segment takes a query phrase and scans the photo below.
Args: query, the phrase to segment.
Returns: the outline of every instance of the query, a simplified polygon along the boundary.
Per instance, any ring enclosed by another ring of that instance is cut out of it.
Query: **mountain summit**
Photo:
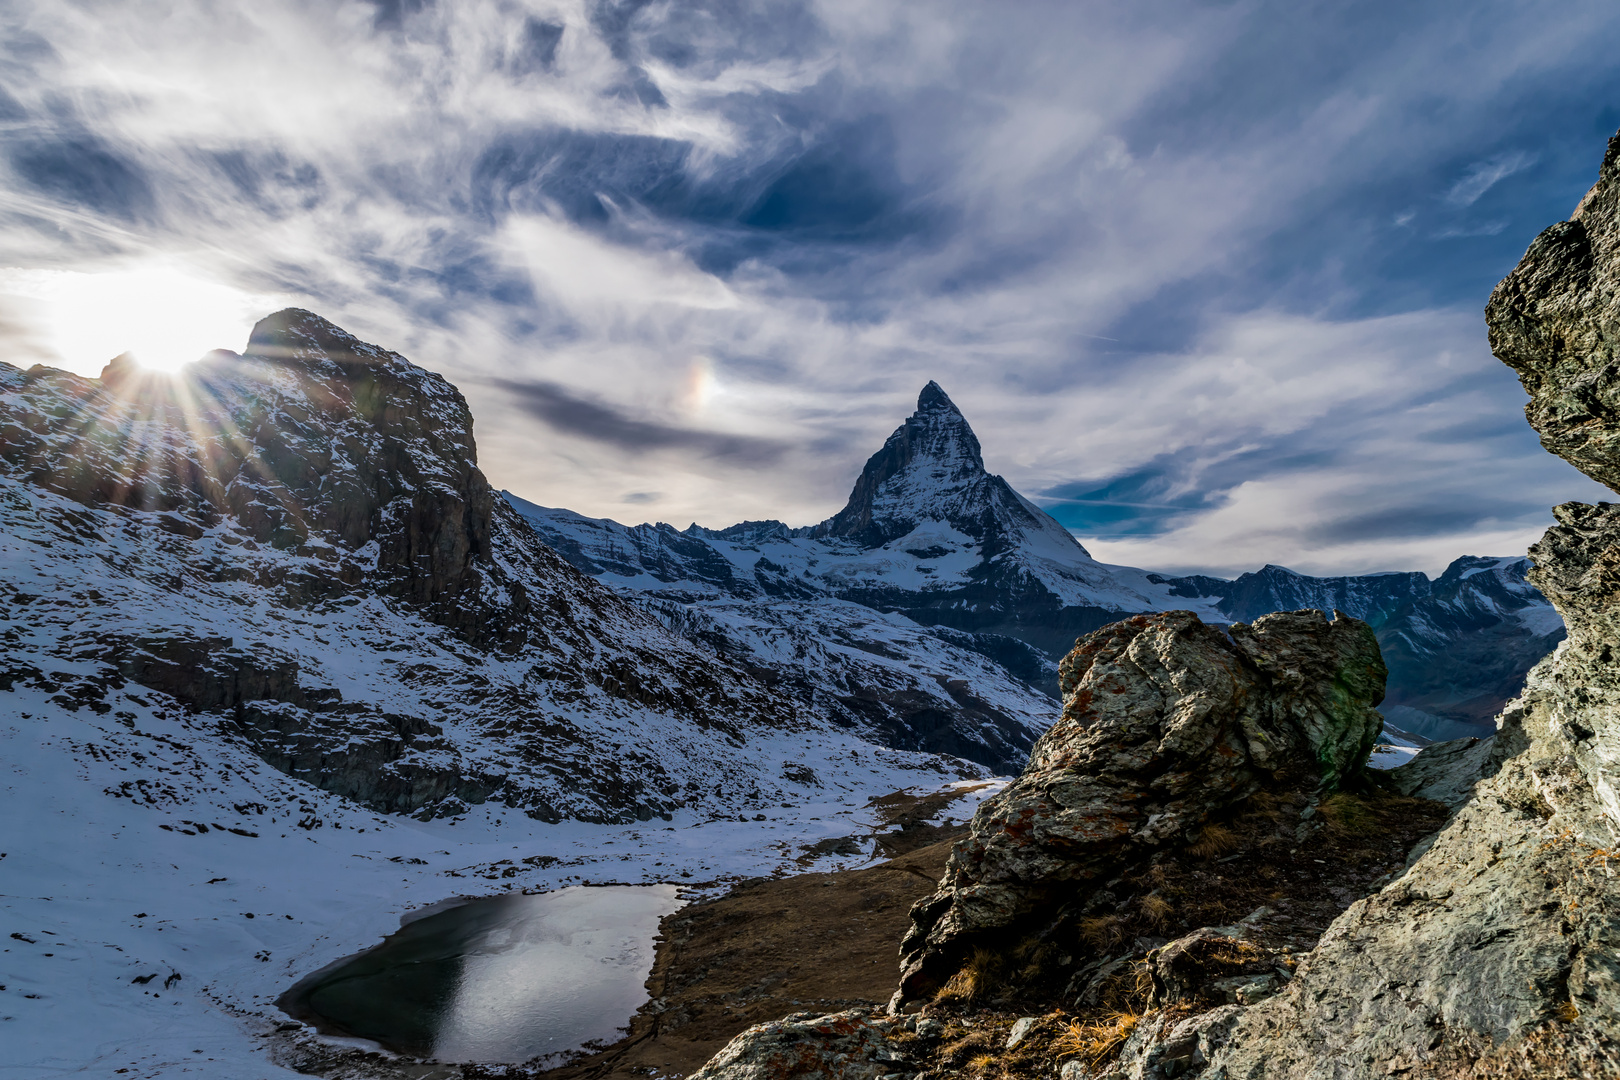
[[[868,459],[843,510],[809,531],[809,536],[851,538],[867,548],[878,548],[909,536],[926,523],[941,522],[983,546],[986,557],[1017,546],[1017,538],[1025,532],[1048,534],[1061,550],[1073,550],[1086,557],[1084,549],[1057,522],[1018,495],[1004,479],[985,470],[980,444],[966,418],[938,383],[930,380],[920,392],[916,411],[889,436],[882,448]],[[938,546],[918,543],[920,550]]]

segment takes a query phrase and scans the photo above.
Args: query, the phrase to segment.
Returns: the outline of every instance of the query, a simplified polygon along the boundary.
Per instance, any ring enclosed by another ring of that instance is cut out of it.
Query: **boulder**
[[[1407,763],[1389,771],[1388,777],[1392,787],[1403,795],[1428,799],[1454,809],[1463,805],[1472,797],[1474,784],[1501,765],[1494,753],[1496,746],[1494,738],[1484,739],[1469,737],[1432,744],[1424,748]]]
[[[1372,630],[1359,620],[1312,610],[1268,615],[1223,633],[1186,611],[1136,616],[1083,637],[1061,665],[1064,714],[1036,746],[1024,774],[978,810],[967,838],[958,844],[937,891],[912,908],[912,926],[901,946],[902,982],[895,1004],[929,995],[956,971],[974,946],[994,942],[1106,881],[1125,864],[1195,834],[1211,814],[1265,789],[1330,789],[1364,764],[1379,730],[1385,671]]]
[[[688,1080],[783,1080],[790,1077],[806,1080],[875,1080],[891,1073],[916,1071],[905,1066],[886,1036],[893,1022],[875,1021],[857,1009],[828,1015],[800,1014],[753,1026],[738,1035]]]

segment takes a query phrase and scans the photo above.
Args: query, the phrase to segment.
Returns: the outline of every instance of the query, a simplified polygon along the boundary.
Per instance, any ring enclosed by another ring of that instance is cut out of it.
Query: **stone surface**
[[[1433,744],[1420,751],[1411,761],[1388,772],[1388,779],[1394,789],[1404,795],[1428,799],[1456,809],[1472,798],[1475,784],[1501,763],[1493,755],[1496,740],[1492,739],[1465,738]]]
[[[1038,744],[1020,779],[979,808],[968,838],[958,844],[937,891],[912,909],[913,926],[901,946],[901,1000],[928,996],[956,971],[973,946],[996,941],[1018,925],[1046,917],[1087,882],[1100,884],[1128,861],[1189,837],[1215,812],[1264,789],[1330,788],[1366,760],[1382,722],[1374,707],[1382,697],[1385,672],[1372,631],[1359,620],[1305,611],[1269,615],[1221,634],[1186,611],[1140,616],[1104,628],[1082,639],[1062,664],[1064,716]]]
[[[1027,1037],[1039,1020],[1035,1017],[1022,1017],[1015,1022],[1005,1044],[1005,1049],[1013,1050]]]
[[[901,1070],[903,1064],[886,1036],[893,1022],[875,1021],[859,1010],[819,1016],[800,1014],[755,1026],[741,1033],[688,1080],[785,1080],[790,1077],[806,1080],[872,1080]]]
[[[1203,1073],[1211,1058],[1225,1045],[1242,1010],[1237,1005],[1227,1005],[1171,1023],[1163,1013],[1142,1021],[1114,1061],[1095,1074],[1102,1080],[1159,1080],[1172,1077],[1195,1077]],[[1082,1070],[1073,1080],[1084,1080],[1088,1074]]]
[[[1620,341],[1620,138],[1612,139],[1600,166],[1599,179],[1568,220],[1548,227],[1533,241],[1520,263],[1495,289],[1485,310],[1494,354],[1516,371],[1530,398],[1525,413],[1547,449],[1611,488],[1620,492],[1620,369],[1614,362],[1616,346]]]
[[[1444,1077],[1620,1076],[1620,892],[1611,864],[1620,845],[1616,777],[1620,741],[1620,507],[1568,504],[1555,508],[1557,523],[1532,550],[1532,580],[1559,610],[1570,637],[1531,672],[1523,695],[1503,712],[1499,735],[1476,747],[1438,747],[1433,769],[1413,769],[1410,781],[1460,797],[1470,772],[1483,775],[1453,818],[1401,877],[1348,909],[1305,960],[1285,993],[1245,1011],[1203,1075],[1225,1080],[1413,1075]],[[1620,139],[1617,135],[1604,159],[1599,180],[1571,219],[1545,230],[1491,297],[1487,317],[1496,354],[1517,371],[1531,398],[1526,414],[1547,448],[1611,487],[1620,485],[1620,387],[1613,347],[1620,338]]]

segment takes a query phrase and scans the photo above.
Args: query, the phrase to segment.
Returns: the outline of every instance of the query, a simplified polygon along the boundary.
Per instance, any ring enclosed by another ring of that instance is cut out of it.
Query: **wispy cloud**
[[[1497,155],[1472,164],[1465,170],[1463,175],[1446,193],[1444,198],[1447,203],[1459,207],[1471,206],[1496,184],[1535,163],[1536,156],[1521,151]]]
[[[1589,485],[1538,450],[1515,414],[1521,391],[1487,353],[1477,309],[1534,233],[1575,205],[1619,116],[1593,118],[1590,102],[1620,99],[1620,14],[1596,0],[1573,0],[1555,15],[1498,0],[1465,19],[1412,5],[999,5],[826,0],[644,4],[606,0],[177,1],[163,5],[39,4],[0,15],[0,265],[80,273],[154,266],[306,305],[457,380],[473,402],[484,465],[496,483],[544,503],[621,516],[656,492],[660,513],[719,526],[744,517],[815,521],[840,504],[860,463],[904,415],[922,382],[937,377],[971,416],[992,466],[1025,490],[1079,501],[1116,549],[1147,565],[1395,564],[1530,536],[1552,501],[1589,494]],[[28,297],[10,298],[0,337],[18,358],[52,352],[93,373],[108,357],[68,355],[36,332]]]
[[[723,459],[749,468],[769,468],[782,456],[782,444],[762,438],[697,430],[637,418],[602,402],[589,400],[555,384],[497,380],[497,385],[514,396],[521,408],[559,432],[602,442],[633,453],[667,449],[690,451],[701,457]],[[626,496],[623,501],[650,501],[644,498]]]

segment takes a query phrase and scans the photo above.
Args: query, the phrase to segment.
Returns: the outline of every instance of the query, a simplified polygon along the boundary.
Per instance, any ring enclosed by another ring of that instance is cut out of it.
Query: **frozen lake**
[[[644,983],[651,968],[659,919],[680,906],[674,885],[570,887],[536,895],[510,894],[427,909],[372,949],[327,966],[297,983],[277,1002],[286,1012],[330,1035],[366,1038],[399,1053],[451,1062],[517,1063],[564,1054],[594,1040],[613,1041],[646,998]]]

